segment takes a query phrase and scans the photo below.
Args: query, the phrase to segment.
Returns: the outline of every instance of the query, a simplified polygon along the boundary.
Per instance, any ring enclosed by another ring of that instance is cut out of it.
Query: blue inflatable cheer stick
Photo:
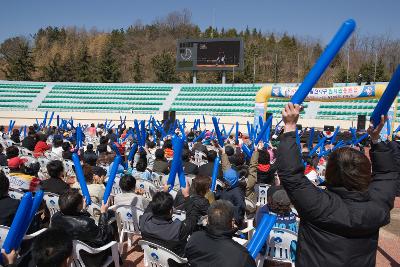
[[[346,41],[350,36],[354,30],[356,25],[354,20],[351,19],[344,22],[339,30],[331,41],[326,48],[318,60],[310,71],[305,78],[303,82],[298,89],[291,99],[291,103],[301,105],[307,96],[319,79]]]
[[[113,164],[111,168],[110,174],[107,182],[105,191],[103,197],[103,202],[106,204],[111,193],[115,178],[118,171],[118,168],[122,160],[123,159],[119,156],[116,156],[114,159]]]
[[[219,128],[218,122],[216,117],[212,117],[213,125],[214,123],[215,133],[216,133],[219,145],[222,147],[224,146],[224,142]]]
[[[395,99],[399,92],[400,88],[400,65],[398,65],[396,70],[392,76],[392,77],[387,87],[379,101],[376,106],[371,116],[371,120],[375,128],[380,122],[381,118],[382,115],[386,115]]]
[[[210,190],[213,192],[215,192],[216,188],[216,183],[218,175],[218,173],[220,162],[220,158],[218,155],[215,159],[213,168],[212,177],[212,182],[210,186]]]
[[[24,223],[26,219],[26,214],[30,214],[31,209],[33,200],[32,199],[32,194],[29,192],[24,194],[19,205],[8,233],[6,238],[3,244],[3,248],[8,255],[13,249],[15,250],[19,249],[16,246],[17,240],[23,227]]]
[[[238,145],[239,143],[239,124],[240,123],[236,122],[236,127],[235,140],[235,144]]]
[[[255,259],[263,246],[265,245],[267,238],[269,235],[276,221],[277,217],[276,215],[264,214],[261,221],[256,230],[255,233],[252,238],[249,242],[247,246],[247,248],[251,256]]]
[[[78,153],[73,153],[72,156],[72,158],[75,168],[76,175],[81,188],[82,193],[86,200],[86,204],[88,207],[91,203],[91,200],[89,192],[87,186],[86,181],[84,176],[82,167],[80,161],[79,156],[76,154]]]

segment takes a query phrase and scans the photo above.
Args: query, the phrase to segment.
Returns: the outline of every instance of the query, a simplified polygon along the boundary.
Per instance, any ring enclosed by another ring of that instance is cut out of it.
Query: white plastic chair
[[[270,186],[271,185],[265,184],[256,184],[255,186],[257,198],[257,205],[260,206],[264,206],[266,203],[267,205],[267,191]]]
[[[169,259],[173,260],[179,264],[183,264],[188,262],[186,258],[183,258],[177,255],[173,252],[157,244],[152,243],[144,240],[140,240],[138,243],[142,248],[144,251],[144,266],[159,267],[169,267],[168,260]]]
[[[291,245],[293,240],[297,245],[297,235],[295,232],[285,229],[277,228],[273,227],[271,231],[267,240],[266,245],[266,250],[265,255],[259,255],[256,260],[257,266],[260,267],[264,265],[265,259],[275,261],[291,263],[295,267],[294,262],[292,262],[291,255]]]
[[[248,212],[247,214],[247,210],[253,210],[254,212],[250,214],[254,215],[256,211],[257,206],[256,203],[255,203],[250,199],[246,197],[245,200],[246,210],[245,215],[245,219],[246,219],[250,218]],[[254,217],[253,215],[252,217]]]
[[[86,244],[78,240],[74,240],[73,243],[72,262],[71,266],[80,267],[85,267],[85,265],[80,255],[80,251],[82,250],[94,255],[104,251],[110,248],[111,248],[112,255],[109,257],[107,259],[101,266],[107,266],[113,262],[115,267],[120,267],[119,260],[118,245],[116,241],[113,241],[99,248],[93,248]]]
[[[157,173],[153,172],[152,175],[152,180],[155,186],[160,187],[162,186],[162,182],[163,180],[164,174]]]
[[[143,190],[144,192],[143,196],[147,199],[152,200],[152,196],[157,192],[159,191],[157,187],[151,182],[146,180],[138,179],[136,181],[136,188]]]
[[[24,147],[20,147],[18,148],[19,150],[19,155],[24,156],[29,156],[33,157],[33,152]]]
[[[73,170],[74,163],[73,162],[73,161],[66,159],[65,160],[64,158],[63,163],[65,170],[66,173],[68,170]]]
[[[11,198],[19,200],[21,200],[22,196],[23,198],[24,193],[23,191],[15,189],[9,189],[8,194]]]
[[[7,177],[10,173],[10,171],[9,167],[5,166],[1,166],[0,169],[1,170],[5,173],[3,174],[6,174]]]
[[[139,217],[145,213],[142,209],[136,207],[132,207],[129,205],[122,205],[116,207],[116,216],[119,235],[119,247],[120,245],[119,251],[123,251],[122,250],[123,243],[125,239],[125,235],[127,236],[128,248],[132,247],[132,237],[135,235],[141,235],[139,227]]]
[[[206,154],[200,151],[195,151],[194,160],[194,162],[197,166],[201,167],[199,166],[206,164],[206,160],[203,159],[207,158]]]
[[[6,238],[9,231],[10,227],[2,225],[0,225],[0,246],[1,248]],[[44,228],[40,230],[31,234],[27,235],[24,236],[23,240],[28,240],[33,238],[37,236],[46,230],[48,229],[46,228]]]
[[[50,161],[49,159],[43,156],[39,157],[37,159],[41,166],[41,167],[46,168],[47,166],[47,165]]]
[[[50,216],[52,216],[57,212],[60,210],[58,202],[59,196],[56,194],[51,193],[47,192],[45,192],[43,198],[50,213]]]
[[[56,154],[50,151],[46,151],[44,154],[44,156],[48,158],[50,160],[62,160],[60,161],[64,160]]]
[[[181,221],[184,221],[186,218],[186,212],[182,210],[174,210],[173,214],[172,215],[172,220],[176,220],[177,219]]]
[[[88,206],[87,206],[86,210],[96,222],[97,223],[100,217],[101,213],[101,209],[100,205],[95,203],[92,200],[92,203]]]

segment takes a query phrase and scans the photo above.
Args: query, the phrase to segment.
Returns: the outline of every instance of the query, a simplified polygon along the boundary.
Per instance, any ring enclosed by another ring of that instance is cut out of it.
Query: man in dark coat
[[[250,267],[256,266],[254,259],[250,255],[246,248],[233,240],[232,237],[236,230],[233,224],[233,207],[231,203],[227,201],[219,200],[211,204],[208,213],[208,225],[205,231],[200,231],[196,232],[190,237],[185,249],[185,254],[188,259],[190,266],[195,267],[210,266]]]
[[[190,152],[188,149],[184,149],[182,153],[182,160],[184,173],[190,175],[194,175],[198,174],[198,166],[190,161]]]
[[[33,131],[29,131],[27,136],[22,140],[22,147],[24,147],[31,151],[34,151],[35,146],[37,142],[35,137],[36,135],[37,134]]]
[[[281,136],[277,159],[279,178],[299,214],[300,220],[296,258],[296,267],[309,266],[375,266],[377,248],[379,236],[379,229],[390,222],[390,211],[393,207],[396,189],[395,185],[398,181],[398,175],[390,148],[384,143],[378,141],[380,132],[384,124],[384,118],[375,130],[370,127],[368,131],[373,142],[370,154],[372,165],[372,176],[371,172],[371,164],[367,157],[360,152],[348,147],[337,149],[329,156],[326,172],[326,190],[321,190],[313,185],[304,175],[304,168],[296,141],[296,124],[299,116],[300,106],[289,103],[283,112],[283,119],[285,123],[285,133]]]

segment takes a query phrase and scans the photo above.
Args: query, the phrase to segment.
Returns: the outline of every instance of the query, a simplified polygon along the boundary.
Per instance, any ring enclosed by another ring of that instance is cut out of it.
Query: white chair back
[[[155,186],[160,187],[162,186],[162,182],[164,177],[164,174],[157,173],[153,172],[152,175],[152,180]]]
[[[149,181],[140,179],[137,179],[136,182],[136,188],[139,189],[143,190],[144,194],[142,195],[147,199],[152,200],[152,196],[157,192],[159,191],[159,190],[156,185]]]
[[[59,196],[56,194],[51,193],[47,192],[45,192],[43,198],[50,213],[50,216],[52,216],[57,212],[60,210],[58,202]]]
[[[12,198],[14,199],[21,200],[24,194],[24,192],[19,190],[11,189],[9,189],[8,195]]]
[[[93,248],[86,244],[78,240],[74,240],[73,243],[72,262],[71,266],[80,267],[85,267],[85,265],[81,257],[80,252],[81,250],[93,255],[95,255],[108,249],[111,248],[112,255],[105,260],[101,266],[103,267],[108,266],[113,262],[115,267],[120,267],[119,260],[118,246],[117,242],[113,241],[99,248]]]
[[[4,226],[5,225],[0,225],[0,247],[2,247],[5,240],[9,231],[10,227]],[[37,236],[46,230],[48,229],[46,228],[44,228],[40,230],[31,234],[27,235],[24,236],[23,240],[28,240],[33,238]]]
[[[46,157],[42,156],[40,157],[37,158],[37,159],[40,164],[42,168],[46,168],[48,163],[51,161]]]
[[[285,229],[276,228],[274,227],[271,231],[268,239],[266,245],[266,251],[265,258],[271,260],[285,262],[290,262],[294,267],[294,263],[292,262],[291,253],[294,253],[294,251],[291,252],[291,248],[292,242],[295,247],[297,244],[297,235],[295,232]]]
[[[142,248],[144,251],[144,265],[146,266],[157,267],[165,267],[169,266],[168,261],[168,259],[173,259],[176,263],[183,264],[188,262],[187,259],[181,257],[177,255],[171,251],[157,244],[152,243],[144,240],[140,240],[138,243]]]
[[[7,177],[10,173],[10,170],[8,166],[0,166],[0,170],[2,170]]]
[[[87,211],[96,222],[99,220],[101,213],[101,208],[99,204],[95,203],[92,200],[92,202],[86,209]]]
[[[172,215],[172,220],[179,219],[177,220],[184,221],[186,218],[186,212],[182,210],[175,210]]]
[[[29,156],[33,157],[34,156],[32,151],[31,151],[24,147],[20,147],[18,148],[19,150],[19,155],[22,156]]]
[[[204,159],[207,158],[207,155],[204,153],[200,151],[195,151],[194,159],[194,163],[198,166],[200,166],[206,164],[207,161]]]
[[[122,205],[117,207],[116,211],[116,215],[119,237],[119,249],[122,253],[123,243],[125,240],[125,236],[127,237],[128,249],[130,249],[132,245],[132,237],[135,235],[140,235],[139,222],[139,217],[143,215],[144,211],[141,209],[134,207],[129,206],[131,205]]]
[[[270,186],[271,185],[265,184],[256,184],[255,187],[257,198],[257,205],[262,206],[264,206],[266,203],[267,205],[267,191]]]

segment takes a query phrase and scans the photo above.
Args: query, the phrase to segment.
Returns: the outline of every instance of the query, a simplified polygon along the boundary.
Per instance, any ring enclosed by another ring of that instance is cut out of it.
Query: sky
[[[90,29],[94,27],[102,31],[109,31],[116,28],[126,28],[139,20],[144,24],[152,23],[155,19],[163,17],[170,12],[187,8],[192,12],[192,23],[199,25],[202,30],[209,26],[214,24],[217,29],[234,27],[240,31],[247,27],[260,29],[264,32],[286,32],[291,35],[309,37],[327,43],[345,19],[353,18],[357,24],[357,28],[361,34],[387,35],[400,40],[400,17],[398,13],[400,9],[400,0],[394,0],[277,0],[273,1],[269,0],[196,0],[148,0],[144,1],[130,0],[2,0],[0,4],[0,42],[10,37],[21,35],[28,36],[35,33],[40,27],[55,26],[75,26]]]

